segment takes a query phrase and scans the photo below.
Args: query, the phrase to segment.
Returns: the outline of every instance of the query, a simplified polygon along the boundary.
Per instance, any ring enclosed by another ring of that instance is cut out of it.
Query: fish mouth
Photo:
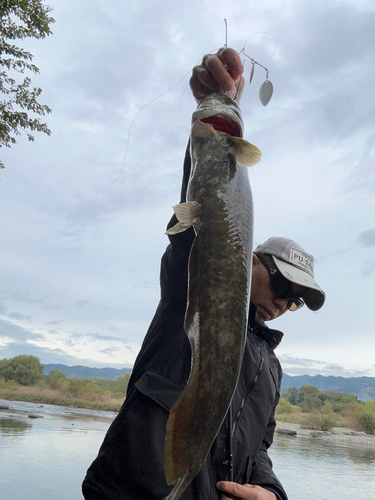
[[[240,126],[235,123],[231,121],[220,116],[215,116],[200,119],[201,122],[211,124],[214,129],[218,131],[223,132],[232,136],[241,138],[242,136]]]

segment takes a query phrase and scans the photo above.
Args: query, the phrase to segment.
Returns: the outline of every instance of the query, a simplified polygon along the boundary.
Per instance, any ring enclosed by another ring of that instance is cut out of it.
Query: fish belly
[[[197,201],[201,206],[199,220],[196,229],[197,234],[190,253],[188,271],[188,302],[184,326],[192,347],[192,360],[190,377],[182,394],[171,410],[167,426],[165,446],[165,469],[167,483],[175,486],[167,500],[177,500],[200,470],[227,413],[237,382],[246,339],[251,273],[253,221],[253,204],[247,169],[237,164],[230,150],[230,135],[215,133],[191,138],[192,167],[187,196],[189,201]]]

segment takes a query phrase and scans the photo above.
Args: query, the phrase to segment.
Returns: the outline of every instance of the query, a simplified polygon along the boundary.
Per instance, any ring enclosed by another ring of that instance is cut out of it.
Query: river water
[[[9,410],[0,410],[0,500],[83,500],[81,493],[80,486],[86,470],[96,455],[105,433],[114,417],[115,413],[19,402],[11,402],[0,400],[0,404],[9,404]],[[313,438],[276,435],[274,444],[270,453],[275,469],[287,492],[290,500],[375,500],[375,448],[353,447],[333,445]],[[30,419],[28,414],[38,414],[44,418]]]

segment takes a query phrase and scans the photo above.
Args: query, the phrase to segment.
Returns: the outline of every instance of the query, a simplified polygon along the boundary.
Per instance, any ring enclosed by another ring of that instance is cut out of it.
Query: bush
[[[8,390],[13,391],[17,391],[18,389],[18,384],[14,380],[10,380],[6,381],[4,378],[0,378],[0,389]]]
[[[347,405],[342,412],[342,416],[349,417],[354,420],[358,420],[359,416],[363,411],[364,406],[363,403],[358,402],[354,402]]]
[[[85,379],[71,378],[73,379],[69,379],[70,386],[69,389],[70,394],[75,397],[79,397],[78,396],[80,392],[83,388],[86,383],[87,385],[87,381]]]
[[[293,387],[292,388],[288,388],[288,389],[285,396],[292,405],[295,406],[299,403],[299,390]]]
[[[279,403],[276,409],[276,416],[280,414],[289,414],[293,413],[295,407],[285,398],[281,398],[279,401]]]
[[[70,383],[69,380],[65,379],[59,379],[55,384],[55,388],[60,391],[64,392],[68,392],[70,387]]]
[[[375,428],[375,415],[366,411],[359,415],[358,422],[359,425],[361,430],[363,430],[366,434],[370,434],[370,435],[374,434]]]
[[[104,391],[99,387],[98,388],[97,384],[93,381],[85,385],[81,391],[80,390],[79,396],[86,400],[91,401],[99,401]]]
[[[334,413],[322,413],[314,412],[304,418],[304,421],[302,427],[307,428],[314,429],[322,431],[330,431],[336,424],[336,418]]]
[[[30,355],[21,355],[8,359],[4,359],[0,361],[0,376],[4,378],[6,381],[13,380],[19,384],[27,386],[33,385],[43,378],[43,368],[38,357]]]
[[[36,384],[36,388],[37,387],[43,390],[49,389],[49,387],[45,381],[46,380],[42,380],[40,381]]]
[[[320,412],[321,414],[330,415],[334,412],[333,411],[332,403],[328,400],[327,399],[324,403],[323,407],[320,410]]]
[[[49,374],[48,375],[44,377],[45,382],[51,387],[53,388],[57,388],[57,384],[61,381],[62,381],[66,380],[66,376],[65,373],[60,370],[51,370]]]
[[[122,394],[126,394],[128,385],[131,375],[130,373],[126,372],[124,374],[117,379],[117,384],[116,391]]]

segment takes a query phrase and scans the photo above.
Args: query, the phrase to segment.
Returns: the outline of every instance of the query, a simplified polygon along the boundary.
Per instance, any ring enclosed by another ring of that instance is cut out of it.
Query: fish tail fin
[[[173,209],[177,218],[179,222],[171,228],[167,230],[165,234],[169,235],[173,235],[182,232],[186,230],[198,222],[198,216],[200,211],[201,205],[193,200],[189,202],[185,202],[174,206]]]
[[[251,144],[243,139],[236,137],[232,137],[233,143],[233,153],[236,159],[237,163],[246,167],[250,167],[254,165],[260,161],[261,157],[261,153],[259,149],[255,146]]]
[[[180,478],[182,479],[179,479],[169,495],[168,496],[163,499],[165,500],[178,500],[181,495],[186,488],[187,484],[185,484],[184,478]]]

